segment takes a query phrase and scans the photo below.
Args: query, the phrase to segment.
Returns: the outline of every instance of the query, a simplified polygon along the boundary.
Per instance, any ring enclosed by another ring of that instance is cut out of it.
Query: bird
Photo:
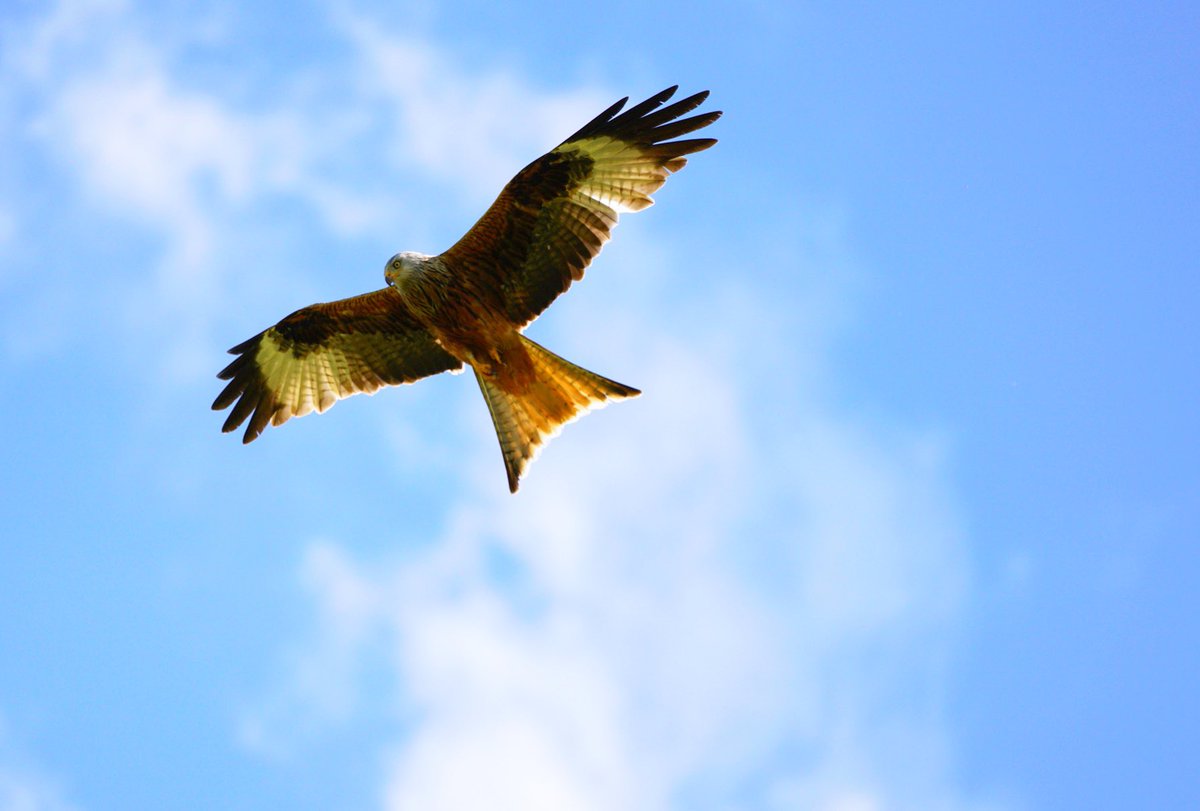
[[[327,410],[339,399],[470,367],[486,402],[500,444],[510,492],[516,493],[522,476],[545,443],[565,425],[593,408],[641,394],[639,390],[586,370],[558,356],[526,337],[522,331],[583,273],[609,239],[620,214],[647,209],[669,175],[682,169],[689,155],[713,147],[716,138],[680,138],[710,125],[723,114],[717,111],[687,115],[704,103],[710,92],[703,91],[664,106],[678,88],[676,84],[625,110],[629,97],[618,100],[553,149],[518,171],[467,234],[438,256],[404,250],[385,263],[385,287],[363,295],[304,307],[228,351],[237,357],[217,375],[227,383],[212,405],[213,410],[231,409],[221,429],[228,434],[248,420],[242,443],[257,439],[268,425],[279,426],[294,417]]]

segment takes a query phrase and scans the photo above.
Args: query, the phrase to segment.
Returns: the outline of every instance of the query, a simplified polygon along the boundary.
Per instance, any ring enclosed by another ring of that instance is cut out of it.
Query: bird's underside
[[[609,238],[620,211],[638,211],[652,204],[651,194],[686,163],[686,156],[713,146],[715,139],[672,140],[713,123],[720,111],[681,118],[706,100],[707,91],[661,107],[675,92],[674,86],[621,113],[627,98],[614,104],[553,150],[526,166],[510,181],[480,220],[453,246],[437,257],[405,252],[390,259],[384,273],[389,286],[371,293],[303,308],[229,351],[237,356],[218,376],[229,383],[212,404],[216,410],[232,407],[222,428],[228,433],[249,420],[242,441],[251,442],[269,425],[328,408],[340,398],[471,366],[479,384],[499,437],[511,491],[517,491],[520,477],[545,442],[565,424],[593,408],[640,392],[565,361],[522,335],[520,331],[581,275]]]

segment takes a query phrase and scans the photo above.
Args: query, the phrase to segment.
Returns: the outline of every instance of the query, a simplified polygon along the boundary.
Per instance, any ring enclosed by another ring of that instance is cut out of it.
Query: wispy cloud
[[[695,304],[725,317],[720,333],[658,330],[648,301],[632,301],[629,340],[615,343],[616,364],[647,385],[646,397],[575,426],[541,458],[518,498],[508,498],[495,484],[498,464],[486,435],[467,492],[446,518],[447,531],[403,562],[361,558],[339,543],[312,545],[303,568],[324,618],[312,651],[334,680],[355,670],[330,650],[361,663],[368,653],[354,640],[373,639],[371,657],[384,650],[399,688],[380,702],[417,722],[400,724],[382,781],[386,808],[712,808],[736,802],[759,808],[975,808],[954,783],[952,732],[943,726],[938,686],[963,601],[968,569],[938,436],[887,430],[841,416],[826,405],[828,391],[760,378],[758,365],[737,362],[758,350],[759,325],[787,323],[786,303],[766,303],[749,292],[732,318],[716,289]],[[793,357],[805,344],[779,343],[781,368],[815,368],[823,362]],[[558,323],[559,337],[571,344],[593,326]],[[319,700],[293,703],[291,716],[312,719]],[[660,265],[631,271],[673,274],[669,253],[656,252]],[[358,711],[380,699],[358,693]],[[322,723],[353,723],[351,711]],[[781,327],[782,338],[814,327]]]
[[[337,16],[355,48],[358,91],[384,112],[396,136],[389,154],[394,165],[453,185],[477,204],[489,202],[516,169],[551,146],[547,137],[563,138],[613,100],[591,88],[559,93],[535,89],[526,78],[499,66],[485,72],[466,72],[455,58],[432,43],[386,32],[376,20],[344,11]]]
[[[443,531],[404,560],[372,559],[345,542],[313,542],[301,568],[320,615],[311,646],[294,654],[275,698],[245,716],[239,737],[248,750],[276,757],[296,756],[329,726],[353,723],[365,705],[398,718],[379,778],[380,802],[389,809],[723,807],[865,809],[896,807],[961,808],[972,804],[955,785],[952,735],[942,722],[938,680],[963,603],[968,568],[938,436],[870,425],[833,409],[825,353],[831,330],[826,318],[727,282],[675,296],[687,260],[658,244],[620,253],[628,285],[618,308],[549,326],[566,346],[586,346],[606,319],[605,357],[648,394],[574,426],[539,461],[518,499],[502,493],[498,455],[484,420],[459,499],[444,512]],[[40,88],[33,131],[94,203],[159,229],[168,243],[161,257],[135,273],[146,289],[137,308],[162,314],[139,328],[171,345],[166,367],[211,375],[209,327],[235,283],[218,258],[231,247],[228,225],[275,192],[306,201],[332,233],[376,227],[381,199],[418,213],[422,200],[355,184],[373,162],[365,160],[347,175],[330,168],[331,156],[371,128],[367,123],[328,126],[338,109],[373,109],[384,123],[393,168],[445,184],[485,203],[515,168],[612,100],[593,91],[545,92],[513,71],[469,72],[436,44],[385,36],[364,17],[338,16],[353,56],[332,66],[346,99],[287,94],[271,109],[248,109],[228,94],[186,82],[176,54],[132,20],[123,3],[63,3],[28,32],[28,48],[12,58],[23,80]],[[737,257],[748,266],[821,272],[845,250],[835,236],[813,251]],[[366,662],[384,661],[396,688],[385,696],[362,691]],[[265,259],[254,272],[268,280],[285,272]],[[827,303],[846,306],[836,289]]]
[[[194,36],[116,0],[62,0],[44,15],[5,29],[6,66],[28,99],[19,122],[76,183],[78,197],[99,214],[154,228],[165,237],[164,250],[151,264],[103,274],[111,299],[101,311],[118,310],[123,326],[161,334],[162,369],[168,378],[187,380],[210,374],[211,326],[232,299],[268,289],[270,280],[303,286],[284,256],[243,255],[254,242],[243,235],[270,223],[276,201],[289,198],[310,207],[330,236],[391,232],[400,221],[412,238],[425,236],[430,218],[417,189],[399,190],[379,176],[378,163],[391,149],[391,171],[450,188],[474,202],[496,193],[515,165],[545,147],[546,133],[562,132],[596,106],[592,93],[539,93],[514,76],[469,77],[434,48],[413,41],[388,38],[364,19],[344,11],[335,15],[351,55],[325,65],[325,81],[316,86],[301,77],[210,74],[203,84],[190,77],[186,47],[220,35],[221,26],[199,26]],[[251,265],[259,282],[239,283],[234,269]],[[246,101],[246,81],[259,84],[251,97],[273,99],[265,105]]]
[[[117,324],[158,332],[166,339],[157,343],[166,354],[163,370],[195,370],[209,323],[223,298],[225,274],[213,258],[220,224],[230,209],[271,187],[290,172],[291,151],[274,145],[294,143],[289,130],[299,130],[283,116],[239,113],[214,95],[184,86],[175,75],[174,55],[145,30],[146,22],[122,2],[64,2],[19,30],[7,30],[7,39],[15,44],[5,61],[29,99],[23,124],[28,135],[59,163],[79,199],[99,215],[153,227],[166,237],[163,254],[151,265],[94,272],[102,282],[90,291],[99,313],[118,312]],[[80,239],[97,237],[85,228],[72,236]]]

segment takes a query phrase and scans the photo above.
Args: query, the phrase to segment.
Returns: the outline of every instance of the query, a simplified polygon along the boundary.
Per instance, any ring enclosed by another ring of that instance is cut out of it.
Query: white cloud
[[[265,704],[242,718],[237,733],[239,743],[248,750],[273,759],[287,759],[296,746],[308,741],[326,725],[345,721],[353,712],[355,701],[354,686],[359,668],[359,660],[377,621],[379,610],[374,586],[351,568],[335,547],[318,543],[309,548],[302,576],[304,584],[318,597],[321,646],[315,649],[293,652],[289,662],[292,674],[289,683]],[[303,715],[293,712],[298,704],[307,708]]]
[[[289,679],[296,685],[325,684],[337,707],[360,707],[372,697],[354,693],[370,639],[385,651],[400,689],[381,702],[415,725],[400,723],[382,777],[381,802],[388,809],[677,807],[690,786],[705,785],[703,807],[718,807],[742,790],[764,808],[967,807],[955,786],[938,704],[897,694],[897,682],[920,687],[942,664],[963,596],[966,567],[937,437],[872,429],[826,407],[825,348],[844,304],[838,291],[822,291],[824,307],[799,313],[786,302],[765,304],[748,288],[691,291],[683,303],[662,279],[682,276],[669,253],[651,244],[606,265],[630,279],[617,313],[554,321],[555,341],[584,346],[604,333],[607,362],[647,388],[645,396],[574,425],[540,458],[517,499],[504,494],[494,440],[482,419],[465,497],[448,515],[445,532],[415,557],[397,561],[360,560],[336,543],[314,544],[305,560],[305,576],[325,617],[310,653]],[[504,177],[472,185],[505,159],[493,150],[535,139],[551,124],[513,124],[505,108],[540,109],[565,135],[597,107],[564,112],[508,76],[491,82],[465,75],[431,47],[387,39],[351,20],[374,89],[395,110],[405,155],[478,195],[491,195]],[[269,740],[295,742],[291,729],[353,722],[354,710],[328,712],[329,698],[305,688],[249,719]],[[810,234],[812,244],[767,258],[795,268],[801,255],[824,270],[846,253],[835,235]],[[656,331],[656,313],[672,314],[671,333]],[[681,303],[696,317],[685,322],[678,314]],[[473,121],[461,129],[440,122]]]
[[[89,189],[113,208],[124,207],[174,226],[186,236],[197,230],[202,202],[197,199],[199,178],[211,178],[222,198],[235,199],[245,196],[255,159],[265,152],[249,123],[237,119],[208,96],[185,93],[170,85],[169,79],[151,54],[135,54],[141,43],[129,43],[101,75],[79,76],[64,87],[37,128],[42,136],[56,141],[76,162]]]
[[[48,80],[55,74],[65,54],[73,55],[73,61],[88,63],[94,54],[89,50],[98,25],[108,25],[115,18],[127,13],[129,8],[128,0],[58,0],[31,27],[5,31],[6,60],[21,73],[39,82]]]
[[[966,565],[938,439],[869,427],[837,415],[805,384],[774,386],[737,360],[755,349],[756,325],[776,323],[787,314],[749,296],[720,333],[667,336],[642,327],[617,346],[617,365],[646,383],[647,395],[574,425],[544,453],[517,498],[506,496],[491,437],[483,434],[467,493],[447,519],[447,530],[418,556],[400,561],[360,560],[336,543],[316,545],[304,568],[319,604],[351,605],[352,627],[376,626],[401,688],[382,702],[416,724],[398,731],[383,774],[382,804],[388,809],[533,808],[718,808],[749,795],[746,807],[848,809],[976,807],[954,785],[951,733],[943,726],[938,680],[964,597]],[[330,610],[313,650],[326,652],[354,634],[333,631],[345,610]],[[798,344],[783,342],[778,360],[783,369],[819,366],[789,357]],[[298,701],[290,713],[303,718],[314,710]],[[349,669],[322,655],[330,674]],[[707,307],[721,307],[721,292],[713,291]]]
[[[516,170],[551,147],[613,100],[593,89],[558,93],[537,91],[523,78],[499,67],[483,73],[466,73],[454,58],[431,43],[383,32],[377,21],[346,12],[340,15],[344,28],[355,43],[360,60],[358,81],[368,98],[373,98],[392,122],[396,133],[392,157],[395,164],[453,184],[477,202],[489,203]]]
[[[280,178],[296,172],[295,123],[282,114],[242,114],[214,95],[187,87],[175,76],[171,53],[144,29],[146,24],[123,2],[62,2],[20,31],[6,32],[16,45],[5,61],[31,100],[24,127],[77,180],[80,196],[104,217],[130,219],[161,231],[166,238],[164,254],[150,267],[91,268],[89,298],[101,313],[116,313],[118,324],[158,334],[161,368],[168,378],[190,378],[211,363],[203,360],[209,343],[207,329],[224,298],[227,270],[213,260],[222,225],[251,196],[278,186]],[[81,247],[80,262],[90,254]]]
[[[33,101],[24,125],[78,181],[81,193],[101,213],[149,225],[167,237],[161,257],[151,267],[107,270],[92,297],[108,295],[99,310],[119,312],[121,325],[156,336],[164,382],[193,380],[211,375],[212,322],[227,310],[228,300],[304,282],[283,256],[244,255],[257,243],[245,234],[263,226],[251,218],[268,210],[272,198],[305,201],[333,235],[391,234],[399,222],[414,243],[425,238],[430,214],[421,197],[381,178],[377,166],[385,156],[366,150],[395,146],[396,171],[416,171],[418,178],[459,188],[468,198],[487,199],[498,192],[512,169],[542,151],[547,133],[563,133],[596,107],[586,93],[542,94],[502,70],[483,78],[454,69],[454,60],[431,46],[382,36],[367,20],[339,11],[340,30],[352,47],[352,58],[325,65],[325,82],[314,88],[303,76],[229,77],[228,87],[209,76],[204,86],[191,78],[181,50],[193,39],[220,37],[220,26],[197,24],[195,36],[146,16],[119,0],[62,0],[42,17],[5,31],[6,65]],[[265,106],[239,101],[248,82],[274,101]],[[381,120],[390,130],[377,145],[368,132]],[[295,230],[303,225],[295,220],[279,227]],[[261,281],[239,281],[250,272]],[[374,266],[362,278],[377,279]]]
[[[885,432],[840,415],[821,400],[820,375],[795,376],[824,366],[825,324],[748,293],[697,291],[687,306],[720,314],[720,330],[652,331],[662,288],[634,286],[607,349],[648,393],[575,425],[543,455],[517,499],[504,494],[493,437],[482,433],[464,498],[448,512],[445,533],[418,555],[399,561],[364,560],[336,543],[314,543],[304,561],[304,578],[320,609],[314,644],[293,654],[283,690],[244,719],[239,738],[253,752],[289,757],[330,725],[351,723],[369,698],[359,690],[366,658],[384,653],[398,689],[379,704],[402,717],[380,778],[379,799],[386,808],[671,808],[694,786],[705,786],[703,806],[718,807],[743,790],[757,808],[963,808],[934,686],[963,597],[966,566],[937,438],[910,432]],[[334,230],[375,222],[376,199],[322,171],[322,162],[354,132],[331,128],[328,102],[286,97],[275,110],[250,112],[181,80],[170,53],[128,23],[120,4],[62,5],[30,39],[25,76],[45,92],[38,132],[94,197],[162,229],[171,242],[139,307],[195,319],[169,365],[211,374],[205,327],[229,287],[229,273],[213,259],[229,221],[263,195],[279,191],[309,200]],[[342,17],[359,57],[346,74],[347,109],[376,104],[395,129],[395,165],[457,186],[485,203],[515,167],[541,152],[547,132],[565,135],[611,99],[590,93],[544,94],[513,73],[471,74],[435,46],[384,36],[367,20]],[[633,277],[686,276],[660,251],[652,265],[624,271]],[[566,343],[587,341],[589,318],[559,330]],[[92,54],[85,69],[65,58],[65,50]]]

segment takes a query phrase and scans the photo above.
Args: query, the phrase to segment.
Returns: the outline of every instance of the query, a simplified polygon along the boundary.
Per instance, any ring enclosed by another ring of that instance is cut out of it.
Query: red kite
[[[242,442],[255,440],[269,423],[276,426],[314,410],[322,412],[344,397],[471,366],[497,430],[511,492],[544,442],[585,411],[641,392],[573,365],[525,337],[520,332],[577,279],[607,241],[621,211],[638,211],[653,204],[650,195],[687,162],[684,156],[712,147],[714,139],[669,140],[698,130],[719,119],[720,111],[679,118],[705,102],[707,90],[659,109],[677,90],[674,86],[621,113],[628,97],[614,104],[551,151],[526,166],[505,187],[487,212],[457,243],[438,256],[403,251],[390,259],[385,268],[386,288],[352,298],[305,307],[229,351],[237,357],[217,377],[230,381],[211,406],[217,411],[233,405],[222,431],[230,433],[250,418]]]

